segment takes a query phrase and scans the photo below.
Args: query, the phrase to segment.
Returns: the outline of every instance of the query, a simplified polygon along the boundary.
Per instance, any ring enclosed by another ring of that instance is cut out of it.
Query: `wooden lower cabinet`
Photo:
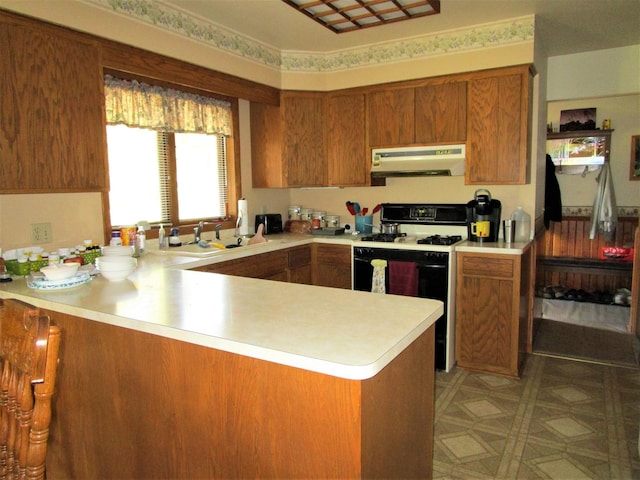
[[[280,250],[272,252],[267,252],[249,257],[231,260],[212,264],[197,268],[196,270],[237,276],[284,281],[288,281],[287,268],[288,270],[288,255],[286,250]]]
[[[477,371],[519,377],[527,355],[531,350],[531,331],[533,296],[532,247],[528,246],[522,255],[457,252],[456,323],[456,359],[459,367]]]
[[[196,268],[193,270],[222,274],[314,285],[351,289],[351,247],[346,245],[312,244],[280,250],[212,264]]]
[[[347,245],[334,245],[317,243],[312,245],[313,271],[313,285],[351,289],[351,247]]]
[[[432,478],[434,394],[433,325],[374,377],[363,380],[350,380],[283,365],[56,312],[47,311],[62,330],[62,344],[56,389],[52,402],[52,418],[45,473],[48,479],[82,479],[309,478]],[[210,321],[216,321],[213,305]]]
[[[307,245],[300,247],[295,247],[288,250],[288,281],[292,283],[307,284],[312,284],[312,262],[311,247]]]

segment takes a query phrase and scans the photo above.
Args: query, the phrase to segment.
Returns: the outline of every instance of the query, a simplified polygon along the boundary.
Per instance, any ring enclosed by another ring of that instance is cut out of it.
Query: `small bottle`
[[[110,246],[115,246],[122,245],[122,242],[121,235],[120,231],[113,231],[111,235]]]
[[[159,229],[158,232],[158,241],[159,249],[162,250],[166,248],[166,233],[164,228],[162,224],[161,224]]]
[[[135,255],[139,257],[144,254],[146,245],[146,234],[143,226],[139,226],[136,234],[135,241]]]

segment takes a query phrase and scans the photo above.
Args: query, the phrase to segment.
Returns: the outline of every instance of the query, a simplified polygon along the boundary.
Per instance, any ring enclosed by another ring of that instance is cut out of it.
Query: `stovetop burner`
[[[369,235],[361,238],[361,241],[384,242],[394,242],[396,238],[407,236],[405,233],[391,234],[378,233],[376,234]]]
[[[437,235],[432,235],[418,240],[415,242],[419,244],[438,245],[451,245],[459,242],[462,240],[462,236],[458,235],[449,235],[445,236]]]

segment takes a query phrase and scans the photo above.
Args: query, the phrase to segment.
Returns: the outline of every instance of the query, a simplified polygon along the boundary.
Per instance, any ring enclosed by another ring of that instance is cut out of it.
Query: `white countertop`
[[[98,275],[87,284],[67,289],[50,291],[29,289],[24,278],[14,278],[13,282],[0,284],[0,298],[17,298],[40,307],[105,323],[339,377],[351,379],[365,379],[374,376],[408,346],[443,314],[443,305],[440,301],[237,277],[186,270],[201,265],[248,255],[250,249],[256,253],[318,241],[351,244],[352,238],[312,238],[308,235],[288,235],[267,244],[225,253],[224,258],[200,258],[144,254],[135,273],[122,282],[110,282]]]
[[[531,242],[515,242],[508,244],[503,241],[491,242],[474,242],[468,240],[455,245],[456,252],[463,252],[482,253],[512,255],[522,255],[531,244]]]

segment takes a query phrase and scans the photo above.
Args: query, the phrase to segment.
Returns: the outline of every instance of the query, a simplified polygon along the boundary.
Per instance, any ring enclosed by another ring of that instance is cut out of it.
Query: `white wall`
[[[551,57],[548,62],[549,76],[547,91],[547,100],[551,102],[613,95],[640,94],[640,43],[633,46],[589,52],[579,54]]]
[[[640,45],[549,58],[547,123],[551,123],[558,129],[561,111],[594,107],[596,111],[596,124],[599,129],[604,119],[610,119],[613,131],[610,157],[613,182],[618,206],[640,207],[640,181],[629,181],[631,142],[631,135],[640,135]],[[592,206],[597,186],[596,179],[598,172],[591,172],[584,177],[571,175],[558,175],[562,196],[563,206]]]

